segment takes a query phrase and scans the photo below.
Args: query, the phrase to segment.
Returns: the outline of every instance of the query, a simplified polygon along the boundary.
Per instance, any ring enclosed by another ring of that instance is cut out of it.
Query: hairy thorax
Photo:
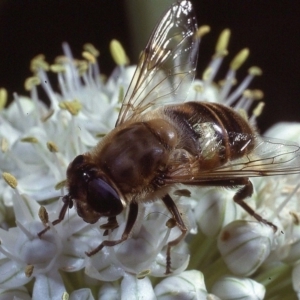
[[[164,172],[168,162],[169,153],[176,144],[176,133],[173,128],[168,122],[161,119],[154,119],[143,122],[136,122],[128,125],[113,133],[104,144],[100,151],[100,156],[99,166],[110,178],[113,181],[123,194],[132,193],[139,193],[144,189],[152,189],[155,180],[160,174]]]

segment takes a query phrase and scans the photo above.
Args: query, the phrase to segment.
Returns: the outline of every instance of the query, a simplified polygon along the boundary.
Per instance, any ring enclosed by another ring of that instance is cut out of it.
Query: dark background
[[[137,63],[137,58],[135,54],[141,50],[150,33],[143,29],[141,25],[145,12],[141,5],[145,2],[161,10],[158,4],[166,0],[74,0],[70,1],[46,0],[15,0],[0,2],[0,86],[7,88],[10,94],[15,91],[21,94],[26,94],[23,87],[24,79],[30,75],[29,64],[31,58],[40,53],[44,53],[50,62],[61,53],[61,43],[66,40],[70,45],[75,56],[80,57],[83,43],[92,42],[101,51],[100,62],[101,71],[109,75],[114,66],[108,47],[111,38],[118,38],[125,48],[132,63]],[[264,0],[194,0],[193,2],[198,19],[198,24],[209,24],[213,30],[203,41],[200,48],[199,71],[198,77],[201,75],[211,56],[218,36],[222,29],[229,28],[233,31],[227,61],[228,63],[241,48],[250,47],[250,58],[240,72],[239,78],[243,78],[246,74],[248,68],[253,65],[259,65],[264,71],[263,76],[255,80],[251,87],[262,89],[265,94],[266,107],[263,115],[259,119],[259,127],[264,130],[277,121],[300,121],[300,70],[300,1]],[[138,29],[137,31],[144,41],[142,45],[136,47],[133,42],[132,26]],[[132,16],[137,16],[137,25],[132,25]],[[153,19],[153,26],[158,21]]]

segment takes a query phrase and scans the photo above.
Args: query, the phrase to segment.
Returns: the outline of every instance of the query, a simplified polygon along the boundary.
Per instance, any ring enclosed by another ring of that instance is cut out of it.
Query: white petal
[[[81,299],[88,300],[94,300],[94,298],[90,289],[87,288],[83,288],[72,292],[69,298],[69,300],[83,300]]]
[[[218,296],[222,299],[231,300],[260,300],[264,299],[265,293],[265,287],[261,284],[251,279],[247,278],[224,277],[215,283],[212,288],[212,293]]]
[[[107,283],[103,285],[99,292],[99,299],[104,300],[119,300],[119,287],[116,286],[116,284],[113,284]]]
[[[123,279],[121,283],[121,299],[124,300],[130,299],[131,300],[141,300],[139,299],[148,300],[154,300],[156,299],[151,282],[148,277],[146,277],[142,279],[137,279],[136,277],[129,274],[125,274]]]
[[[9,260],[9,261],[3,259],[0,263],[0,284],[1,288],[8,289],[19,287],[24,285],[30,281],[31,281],[31,278],[26,277],[25,272],[25,266],[23,265],[19,265],[14,262]]]
[[[54,271],[44,274],[37,275],[34,285],[32,299],[35,300],[46,299],[61,300],[63,294],[66,290],[62,279],[58,271],[54,270]]]
[[[32,299],[27,290],[25,287],[18,287],[20,288],[8,289],[6,290],[0,289],[0,300],[12,300],[10,299],[19,300],[30,300]]]
[[[196,219],[203,233],[208,236],[214,236],[219,233],[222,228],[229,223],[238,218],[239,213],[240,211],[237,205],[233,202],[234,191],[228,190],[211,189],[201,196],[201,198],[196,207],[195,210]]]
[[[202,273],[198,271],[193,270],[183,272],[179,275],[169,277],[165,279],[158,284],[156,286],[154,290],[158,300],[190,300],[195,299],[199,300],[206,299],[207,293],[204,281],[204,277]]]

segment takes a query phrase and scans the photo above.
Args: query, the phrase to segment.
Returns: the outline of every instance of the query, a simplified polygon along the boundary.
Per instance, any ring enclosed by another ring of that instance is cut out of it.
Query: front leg
[[[68,195],[65,195],[62,199],[63,203],[64,202],[63,206],[60,211],[59,214],[58,218],[52,222],[53,227],[54,226],[58,224],[64,220],[67,210],[72,208],[73,206],[73,202],[72,198]],[[40,239],[50,228],[49,224],[45,229],[41,231],[37,234]]]
[[[184,238],[187,232],[187,228],[184,222],[181,217],[181,215],[176,205],[170,195],[168,194],[162,198],[163,201],[166,206],[172,215],[175,221],[177,226],[181,231],[181,235],[176,238],[176,239],[169,242],[167,246],[166,265],[166,270],[165,274],[170,274],[171,272],[171,247],[175,246],[181,242]]]
[[[116,240],[105,240],[97,247],[91,251],[90,252],[86,252],[86,255],[90,257],[91,256],[99,252],[103,247],[107,246],[111,247],[121,243],[126,240],[127,240],[131,233],[133,227],[136,221],[138,214],[138,204],[134,202],[131,202],[129,206],[129,211],[125,228],[123,233],[120,239]],[[115,218],[110,219],[114,221]]]

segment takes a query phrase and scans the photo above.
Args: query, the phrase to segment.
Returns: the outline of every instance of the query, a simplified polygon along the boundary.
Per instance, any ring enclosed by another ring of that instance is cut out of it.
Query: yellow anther
[[[263,102],[259,102],[258,104],[253,111],[253,112],[252,114],[257,117],[261,115],[262,112],[265,105],[265,103]]]
[[[248,58],[249,54],[249,49],[247,48],[243,49],[234,57],[235,58],[231,61],[230,65],[230,67],[232,70],[236,70],[240,68],[240,67],[245,61]]]
[[[21,142],[27,143],[36,144],[39,142],[38,139],[32,136],[28,136],[26,137],[21,139]]]
[[[47,147],[50,152],[54,153],[58,152],[58,148],[56,144],[54,142],[50,141],[48,142],[47,143]]]
[[[79,113],[82,107],[82,105],[79,101],[79,100],[76,99],[72,101],[64,101],[59,103],[59,107],[62,109],[69,111],[70,114],[75,116],[76,115]]]
[[[70,58],[67,57],[63,55],[59,55],[61,56],[57,56],[54,61],[56,65],[57,64],[65,64],[70,62]]]
[[[3,175],[2,176],[5,181],[10,187],[14,189],[16,188],[18,184],[17,180],[12,174],[5,172],[1,174]]]
[[[69,300],[69,294],[66,292],[64,292],[61,298],[63,300]]]
[[[217,55],[223,56],[227,54],[227,49],[231,33],[229,29],[224,29],[221,33],[217,42],[215,50]]]
[[[137,274],[137,279],[142,279],[151,274],[151,270],[149,269],[145,270],[143,270],[143,271]]]
[[[229,84],[228,83],[229,80],[221,79],[223,80],[218,81],[218,84],[220,87],[224,86],[225,83]],[[232,78],[230,82],[231,87],[232,86],[235,86],[237,84],[237,80],[236,78]]]
[[[0,88],[0,111],[4,108],[7,102],[7,90],[4,88]]]
[[[193,86],[193,89],[197,92],[202,93],[203,91],[203,87],[201,85],[197,84]]]
[[[88,62],[85,60],[78,60],[75,65],[76,65],[78,72],[80,75],[84,74],[88,69]]]
[[[61,73],[65,72],[65,67],[61,64],[55,63],[57,64],[53,64],[50,66],[50,70],[54,73]]]
[[[84,44],[83,49],[86,51],[91,53],[94,57],[98,57],[100,54],[99,50],[95,48],[93,44],[89,43],[85,43],[87,44]]]
[[[129,60],[120,42],[114,39],[110,43],[110,51],[113,58],[116,64],[121,66],[123,65],[127,65],[129,62]]]
[[[63,186],[64,188],[66,184],[66,180],[63,180],[59,182],[55,185],[55,190],[59,190],[63,188]]]
[[[25,275],[27,278],[31,277],[32,273],[33,273],[34,267],[33,265],[27,265],[25,268]]]
[[[247,121],[248,121],[248,115],[246,110],[241,108],[241,109],[238,110],[238,112],[243,119]]]
[[[8,142],[6,138],[2,138],[0,144],[1,142],[1,150],[3,153],[7,152],[9,146]]]
[[[202,25],[204,26],[200,26],[196,32],[195,34],[196,38],[201,38],[205,35],[210,32],[211,29],[210,26],[206,25]]]
[[[29,91],[32,90],[33,87],[39,85],[41,82],[39,78],[35,76],[31,77],[30,77],[25,80],[24,86],[25,90]]]
[[[256,100],[260,100],[264,98],[264,94],[262,90],[256,89],[254,90],[252,90],[253,99]]]
[[[292,222],[296,225],[298,226],[300,222],[300,218],[299,213],[298,213],[294,211],[289,211],[289,213],[292,217]]]
[[[82,55],[89,63],[94,64],[96,63],[96,59],[94,55],[89,52],[85,51],[81,53],[83,54]]]
[[[49,70],[49,65],[45,60],[45,56],[43,54],[39,54],[41,55],[38,55],[32,59],[30,65],[30,69],[32,72],[36,72],[41,69],[47,71]]]
[[[212,69],[208,67],[208,68],[205,69],[202,76],[202,79],[205,81],[210,78],[212,71]]]
[[[38,143],[38,139],[34,137],[29,137],[31,136],[23,138],[20,140],[23,142],[29,143],[36,144]]]
[[[254,66],[250,68],[249,67],[248,73],[251,75],[256,76],[260,76],[262,75],[262,71],[261,68],[257,67],[258,66]]]
[[[41,221],[45,226],[49,221],[48,213],[45,207],[44,206],[40,206],[38,213],[38,215]]]

